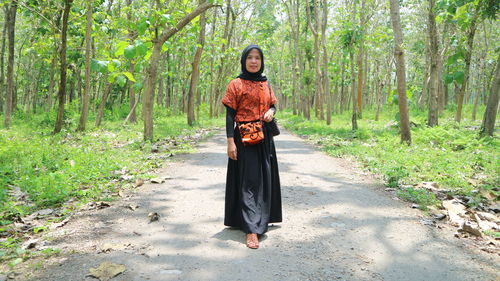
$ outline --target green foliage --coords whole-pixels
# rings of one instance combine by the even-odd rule
[[[60,206],[71,198],[83,200],[96,200],[102,197],[105,192],[114,190],[116,186],[112,182],[120,183],[121,171],[126,170],[131,177],[145,177],[149,169],[160,166],[159,160],[148,159],[149,151],[142,141],[142,124],[131,124],[123,128],[122,122],[128,112],[128,106],[123,105],[113,110],[107,110],[105,116],[107,121],[104,129],[92,129],[86,133],[64,133],[56,135],[50,135],[54,113],[50,112],[37,115],[17,115],[17,122],[11,130],[0,130],[0,225],[9,224],[14,217],[22,216],[41,208]],[[186,116],[173,116],[164,108],[157,107],[154,112],[157,119],[157,137],[162,138],[177,138],[181,135],[187,136],[196,132],[198,126],[190,127],[186,124]],[[68,108],[66,125],[75,128],[79,117],[78,107],[70,104]],[[200,117],[199,126],[207,127],[220,126],[222,121]],[[16,186],[27,196],[18,202],[8,192]],[[179,139],[180,145],[171,152],[187,152],[192,149],[191,144]],[[44,227],[33,230],[37,232],[44,231]]]
[[[440,118],[440,126],[430,128],[419,124],[426,124],[426,112],[420,111],[415,107],[411,107],[411,122],[417,125],[412,126],[412,146],[401,145],[398,127],[390,125],[394,115],[398,113],[396,105],[385,107],[378,122],[365,118],[358,121],[359,130],[355,131],[350,130],[351,117],[349,112],[334,117],[332,125],[328,126],[323,122],[314,119],[310,121],[298,116],[293,116],[287,112],[279,114],[284,115],[282,125],[304,136],[319,144],[330,154],[334,156],[352,155],[368,169],[373,172],[383,175],[386,184],[391,187],[397,187],[411,185],[426,181],[431,182],[437,182],[441,188],[450,190],[454,194],[473,196],[473,191],[479,188],[487,189],[500,184],[498,165],[499,152],[497,148],[500,144],[497,138],[478,139],[476,130],[468,129],[473,126],[477,127],[480,121],[472,122],[465,120],[460,125],[453,121],[454,110],[447,111]],[[431,204],[434,200],[433,196],[422,191],[404,190],[400,195],[422,205]],[[370,110],[365,110],[363,116],[373,116],[374,112]],[[464,107],[465,114],[470,114],[471,107]],[[485,109],[480,107],[479,112]]]
[[[398,193],[397,193],[399,197],[411,202],[415,203],[419,205],[421,209],[426,210],[427,210],[427,206],[437,205],[439,201],[436,198],[434,194],[426,190],[422,189],[415,189],[411,187],[410,187],[399,190]]]

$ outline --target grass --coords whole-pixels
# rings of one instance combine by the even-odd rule
[[[122,115],[113,116],[110,112],[102,128],[91,128],[85,133],[74,132],[79,115],[70,110],[66,120],[66,128],[60,134],[52,135],[52,128],[54,112],[28,116],[20,115],[13,117],[16,122],[10,130],[0,129],[0,212],[0,225],[10,224],[13,218],[28,214],[38,209],[59,206],[71,198],[97,200],[106,191],[113,191],[117,186],[112,182],[119,180],[124,172],[133,177],[144,176],[148,171],[159,166],[159,160],[150,159],[151,143],[142,141],[142,123],[123,126],[122,121],[127,112],[122,109]],[[200,123],[190,128],[186,123],[186,117],[182,115],[170,115],[168,111],[162,108],[155,108],[155,136],[158,141],[192,135],[201,127],[209,127],[222,126],[222,120],[203,118]],[[191,148],[190,143],[181,140],[175,148],[175,153],[188,152]],[[17,188],[26,195],[25,201],[17,201],[8,193]]]
[[[315,119],[309,120],[293,115],[289,112],[282,113],[281,124],[298,134],[306,136],[323,147],[328,154],[338,157],[353,156],[365,167],[374,173],[382,175],[387,186],[401,188],[398,192],[400,197],[419,204],[424,208],[438,202],[433,195],[425,190],[415,190],[410,186],[423,182],[437,182],[440,188],[448,190],[453,194],[475,197],[478,203],[481,199],[476,191],[480,189],[492,190],[498,197],[498,192],[491,189],[500,186],[499,140],[495,137],[479,139],[477,129],[480,124],[480,120],[473,121],[465,119],[460,123],[453,121],[453,108],[440,115],[440,126],[430,128],[426,126],[426,113],[414,108],[410,111],[412,146],[401,144],[398,125],[395,117],[398,110],[396,106],[386,106],[379,121],[373,121],[374,110],[365,110],[363,119],[358,120],[358,130],[351,131],[351,117],[349,112],[334,116],[332,124],[326,126],[326,122]],[[466,106],[463,116],[470,116],[471,109]],[[477,116],[483,116],[480,111]]]
[[[165,160],[161,157],[152,157],[151,148],[153,144],[143,141],[143,123],[123,125],[123,121],[127,114],[127,107],[117,108],[107,111],[101,128],[93,128],[94,114],[89,117],[89,128],[85,133],[75,132],[79,116],[76,105],[69,105],[66,112],[63,132],[56,134],[52,134],[56,114],[55,111],[27,115],[19,112],[13,117],[14,125],[9,129],[0,129],[0,237],[5,237],[0,239],[0,261],[10,261],[11,267],[29,257],[19,246],[25,235],[13,231],[13,221],[41,209],[48,208],[59,208],[63,215],[70,212],[73,206],[65,203],[72,201],[83,203],[94,200],[111,200],[119,189],[130,187],[136,178],[146,179],[153,176],[148,173],[153,169],[160,167]],[[207,118],[206,105],[200,109],[201,120],[193,127],[187,126],[186,115],[172,115],[168,109],[157,107],[154,112],[155,120],[155,143],[175,140],[176,145],[161,153],[180,153],[193,151],[192,142],[185,138],[196,133],[202,128],[223,127],[223,118],[211,119]],[[27,235],[33,235],[44,232],[47,227],[41,226],[31,230]]]

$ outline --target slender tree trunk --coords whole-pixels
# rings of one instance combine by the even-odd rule
[[[158,37],[154,39],[153,51],[149,61],[149,65],[146,71],[145,87],[144,91],[143,104],[144,132],[144,140],[153,141],[153,105],[154,83],[157,76],[158,64],[161,53],[162,44],[180,30],[196,17],[208,9],[217,5],[205,2],[200,5],[193,11],[180,20],[175,26],[169,28],[165,28]]]
[[[164,77],[161,75],[160,75],[158,83],[158,90],[157,99],[157,103],[159,106],[163,106],[164,96]]]
[[[327,119],[326,121],[327,125],[330,125],[332,121],[332,100],[330,90],[330,81],[328,72],[329,60],[327,49],[326,31],[327,27],[328,19],[328,0],[322,0],[321,4],[322,8],[323,6],[322,13],[323,11],[321,28],[322,34],[321,39],[322,37],[323,61],[323,72],[322,76],[323,82],[323,90],[322,94],[326,100],[327,108]],[[324,111],[320,108],[322,113]],[[318,12],[319,14],[319,10],[317,8]]]
[[[319,36],[319,21],[318,0],[314,0],[314,20],[311,14],[312,12],[310,6],[306,6],[306,10],[308,21],[309,27],[313,35],[314,39],[315,74],[316,84],[315,95],[314,99],[315,109],[315,117],[323,121],[324,117],[322,105],[322,95],[321,70],[320,57],[321,57],[319,45],[320,41]]]
[[[467,47],[465,55],[465,61],[464,78],[457,96],[457,109],[455,117],[456,123],[461,121],[462,114],[463,102],[468,83],[469,78],[470,74],[470,69],[471,59],[473,48],[474,38],[476,29],[476,25],[477,17],[472,19],[467,33]]]
[[[92,34],[91,36],[92,30],[92,11],[93,7],[92,4],[93,0],[87,0],[86,26],[85,43],[85,49],[86,47],[85,56],[85,82],[83,98],[82,110],[80,118],[79,123],[78,131],[86,131],[86,125],[88,117],[89,106],[90,90],[90,74],[91,52],[92,52],[91,48]]]
[[[104,114],[104,112],[107,101],[108,98],[113,86],[111,83],[107,82],[106,83],[106,87],[100,102],[98,110],[97,117],[96,115],[95,127],[100,127]]]
[[[358,53],[357,62],[358,67],[357,94],[357,114],[359,118],[362,118],[363,98],[363,54],[364,52],[363,43],[361,40]]]
[[[198,44],[195,55],[192,65],[192,70],[190,86],[188,94],[188,110],[187,121],[189,126],[193,126],[195,121],[194,110],[195,93],[197,88],[199,77],[199,66],[201,61],[201,57],[205,41],[205,34],[206,16],[203,12],[200,17],[200,33],[198,41]],[[200,6],[202,3],[206,0],[200,0]]]
[[[31,106],[32,112],[34,115],[36,112],[37,105],[38,89],[43,70],[44,70],[44,66],[42,64],[39,69],[38,74],[34,83],[32,91],[33,95],[32,96]]]
[[[474,98],[474,102],[472,114],[471,118],[473,120],[471,121],[475,121],[477,116],[477,110],[482,91],[481,88],[481,71],[484,67],[484,62],[483,64],[484,58],[481,58],[479,64],[479,68],[477,72],[476,86],[474,87],[476,94]]]
[[[358,127],[357,122],[357,108],[356,85],[356,78],[355,80],[356,74],[355,68],[354,51],[354,42],[355,36],[351,36],[351,41],[349,45],[349,53],[351,65],[351,87],[352,109],[353,109],[351,121],[352,125],[352,130],[357,130]],[[351,16],[351,21],[354,25],[356,22],[356,14],[357,2],[353,0],[353,10]]]
[[[343,110],[347,109],[346,100],[345,94],[346,96],[345,89],[345,67],[344,52],[342,52],[341,57],[341,81],[340,88],[341,86],[340,95],[339,114],[343,113]]]
[[[298,49],[299,43],[298,18],[295,15],[296,5],[298,5],[297,1],[292,0],[282,1],[286,7],[287,11],[290,28],[290,37],[293,39],[289,41],[291,48],[296,53],[292,57],[293,68],[291,72],[292,80],[292,99],[293,115],[298,114],[298,110],[300,102],[298,87],[299,71],[299,56],[298,58],[299,47]]]
[[[439,51],[438,38],[435,16],[434,11],[434,0],[429,0],[428,25],[429,34],[430,50],[431,57],[430,58],[430,75],[429,100],[428,121],[427,125],[430,127],[438,126],[438,67],[437,69]]]
[[[4,22],[2,35],[0,51],[0,112],[4,112],[4,106],[6,95],[5,74],[4,68],[5,64],[4,57],[5,59],[4,53],[5,55],[5,46],[7,34],[7,17],[9,10],[8,11],[8,6],[4,6],[3,8],[5,16],[5,22]]]
[[[480,131],[480,137],[485,137],[486,135],[493,136],[495,127],[496,117],[498,110],[499,102],[500,80],[500,56],[497,57],[495,76],[494,75],[494,80],[491,86],[490,97],[489,95],[487,106],[484,115]]]
[[[376,99],[375,97],[376,108],[375,121],[378,121],[381,107],[381,91],[383,86],[383,82],[380,81],[379,68],[379,64],[377,61],[376,66],[376,68],[375,73],[376,73],[375,77],[375,85]]]
[[[67,32],[69,13],[71,4],[73,0],[65,0],[64,10],[63,15],[63,19],[61,35],[61,44],[60,59],[61,63],[60,68],[60,75],[61,75],[58,95],[59,105],[57,117],[55,125],[54,133],[59,133],[62,128],[64,109],[66,94],[66,86],[67,64],[66,59],[67,37]]]
[[[10,5],[6,9],[8,10],[6,22],[7,26],[8,40],[8,54],[7,77],[7,88],[5,106],[4,126],[8,128],[12,125],[11,117],[13,109],[13,100],[15,87],[14,82],[14,69],[15,35],[15,28],[17,8],[18,3],[17,0],[13,0]]]
[[[403,42],[403,37],[400,16],[399,0],[390,0],[391,19],[393,27],[395,39],[395,49],[394,53],[396,61],[397,88],[398,92],[398,99],[400,118],[401,142],[406,142],[409,146],[411,143],[411,133],[409,123],[409,118],[407,105],[406,88],[405,60],[404,56],[404,52],[402,48]]]
[[[213,92],[211,94],[212,99],[210,105],[210,117],[214,117],[218,114],[219,98],[219,92],[221,92],[221,86],[220,86],[222,79],[222,75],[224,68],[226,56],[222,55],[218,66],[215,79],[216,79],[215,84],[213,88]],[[223,37],[225,41],[222,44],[221,49],[221,53],[224,54],[230,42],[229,41],[230,35],[232,32],[232,28],[235,24],[233,21],[231,24],[231,15],[232,9],[231,4],[231,0],[226,0],[226,16],[224,28],[224,32]]]
[[[355,63],[354,56],[352,48],[350,51],[351,71],[351,88],[352,108],[353,112],[352,113],[351,124],[352,122],[352,130],[356,130],[358,129],[357,120],[357,106],[356,85],[356,78]]]

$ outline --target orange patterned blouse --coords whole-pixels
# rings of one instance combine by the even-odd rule
[[[267,81],[252,81],[238,78],[231,81],[227,87],[225,95],[222,101],[223,104],[235,110],[237,114],[235,118],[236,122],[245,122],[259,120],[270,107],[270,106],[275,105],[277,101],[274,92],[270,89]]]

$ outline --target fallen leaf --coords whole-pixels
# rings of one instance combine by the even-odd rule
[[[118,195],[123,198],[127,196],[126,195],[124,191],[123,190],[119,190],[121,191],[118,191]]]
[[[148,216],[150,220],[150,222],[158,221],[160,216],[159,215],[158,213],[154,212],[150,212],[148,215]]]
[[[162,178],[156,177],[158,178],[154,178],[150,180],[151,183],[155,183],[160,184],[164,182],[164,179]]]
[[[497,196],[492,192],[487,190],[481,189],[479,191],[481,195],[481,196],[490,201],[493,201],[497,199]]]
[[[144,184],[144,180],[139,178],[137,179],[136,179],[135,183],[135,187],[138,187],[143,185]]]
[[[495,222],[499,222],[500,220],[496,215],[490,213],[484,212],[477,212],[477,213],[481,219],[490,221]]]
[[[32,239],[27,241],[22,244],[21,248],[25,250],[34,248],[36,247],[39,240],[37,239]]]
[[[52,209],[42,209],[44,210],[37,211],[36,214],[40,216],[46,216],[51,214],[55,211]]]
[[[135,204],[131,204],[129,205],[128,205],[125,207],[131,210],[134,211],[138,208],[139,208],[139,205]]]
[[[126,270],[125,266],[121,264],[117,264],[109,262],[103,262],[96,268],[90,268],[89,272],[89,276],[97,278],[102,281],[107,281],[116,276],[120,274]]]
[[[466,232],[479,237],[482,237],[482,234],[480,230],[479,231],[479,227],[470,222],[466,221],[464,221],[461,226],[458,230],[460,232]]]
[[[433,218],[437,220],[441,220],[447,217],[446,216],[445,214],[438,213],[440,214],[435,214],[434,213]]]
[[[132,248],[132,244],[128,243],[124,244],[104,243],[106,244],[103,244],[100,250],[100,252],[104,253],[112,251],[123,251]]]
[[[458,226],[462,225],[464,221],[463,217],[465,216],[466,208],[464,205],[455,200],[446,200],[442,202],[443,207],[448,211],[448,214],[449,220],[453,225]]]

